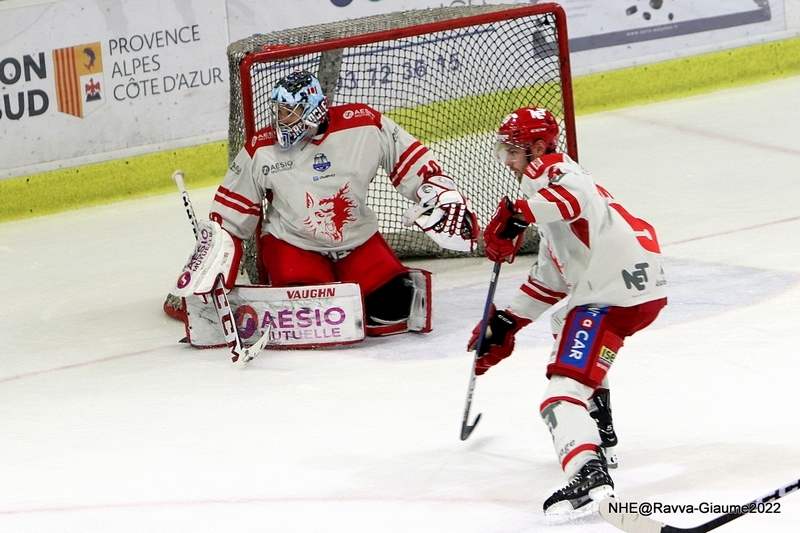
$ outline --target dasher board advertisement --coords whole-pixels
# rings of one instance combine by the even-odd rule
[[[224,0],[162,0],[100,0],[47,2],[21,5],[10,9],[0,5],[0,136],[3,145],[0,154],[0,178],[26,173],[20,169],[48,162],[67,161],[79,158],[217,133],[226,129],[228,109],[228,80]]]
[[[718,43],[733,42],[741,39],[782,32],[787,29],[784,0],[632,0],[611,2],[600,0],[562,0],[562,4],[567,13],[572,65],[578,74],[583,66],[600,65]]]
[[[408,10],[483,4],[529,5],[537,0],[1,0],[0,6],[0,179],[221,140],[227,138],[229,87],[226,47],[231,42],[255,34]],[[561,0],[567,19],[574,76],[658,60],[715,46],[721,49],[753,43],[762,38],[799,32],[800,0]]]
[[[557,2],[562,6],[567,16],[572,65],[574,69],[628,59],[784,31],[786,27],[784,0],[562,0]],[[546,2],[533,0],[304,0],[303,5],[307,7],[299,17],[294,2],[258,2],[251,0],[228,0],[230,38],[234,41],[259,33],[267,33],[285,29],[415,9],[492,4],[511,4],[519,7]]]

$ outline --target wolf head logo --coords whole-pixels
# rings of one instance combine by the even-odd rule
[[[352,210],[358,207],[357,203],[347,196],[349,192],[349,182],[343,186],[331,197],[320,200],[310,191],[306,191],[306,207],[309,215],[303,222],[311,231],[315,237],[325,235],[333,242],[340,242],[343,238],[343,229],[345,224],[356,220]]]

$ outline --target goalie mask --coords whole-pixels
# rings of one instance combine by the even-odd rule
[[[297,71],[282,78],[271,91],[269,98],[271,103],[272,119],[277,135],[279,145],[283,148],[288,148],[298,143],[306,134],[310,128],[318,128],[327,118],[328,111],[327,99],[324,95],[318,79],[307,71]]]
[[[493,155],[502,163],[505,159],[504,151],[507,146],[513,146],[524,150],[530,155],[531,148],[536,141],[540,139],[544,141],[548,152],[556,151],[559,132],[558,124],[551,112],[543,108],[533,107],[526,107],[517,110],[505,117],[499,127]]]

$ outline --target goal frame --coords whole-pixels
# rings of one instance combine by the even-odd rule
[[[565,141],[568,155],[577,162],[578,156],[568,39],[566,13],[560,5],[555,3],[545,3],[493,12],[375,32],[344,38],[325,40],[306,44],[265,46],[262,50],[249,53],[241,61],[239,67],[243,116],[245,131],[245,139],[249,139],[255,132],[254,118],[255,114],[252,85],[249,73],[254,63],[263,63],[288,59],[306,54],[318,53],[350,47],[409,37],[417,34],[459,29],[470,26],[550,13],[554,14],[559,34],[562,38],[558,40],[560,77],[561,81],[564,116]]]
[[[264,120],[264,91],[269,90],[257,74],[275,66],[319,56],[318,76],[331,105],[338,105],[340,96],[347,102],[359,102],[374,106],[383,114],[406,109],[405,105],[384,107],[367,97],[363,100],[349,92],[352,88],[341,85],[350,72],[341,70],[342,53],[349,57],[354,49],[392,50],[397,43],[412,42],[416,37],[455,34],[473,35],[472,28],[513,27],[517,18],[523,25],[540,20],[551,27],[543,32],[558,37],[550,41],[535,41],[538,31],[519,35],[518,40],[499,45],[485,41],[483,48],[488,54],[510,59],[511,63],[500,63],[494,81],[506,76],[511,90],[540,91],[531,85],[516,85],[518,78],[536,84],[540,64],[544,67],[544,85],[555,79],[558,89],[545,107],[557,114],[560,126],[559,149],[577,161],[578,153],[566,13],[559,4],[550,2],[532,5],[497,4],[441,7],[422,10],[410,10],[274,31],[237,40],[228,46],[230,86],[229,161],[262,129],[269,126]],[[402,212],[403,197],[397,203],[383,180],[376,180],[370,187],[370,202],[379,217],[379,229],[399,259],[423,258],[478,257],[483,255],[483,242],[479,240],[477,250],[468,253],[445,250],[435,245],[421,230],[396,226]],[[460,164],[451,152],[444,162],[455,176],[472,175],[477,179],[466,182],[464,190],[481,222],[485,224],[501,196],[520,194],[519,185],[504,169],[501,161],[489,166],[483,161],[471,172]],[[480,124],[481,130],[459,131],[459,122],[451,122],[456,140],[483,135],[488,147],[503,116],[520,107],[540,104],[536,92],[530,100],[514,101],[505,112],[491,111],[495,116],[490,123]],[[259,239],[248,239],[244,244],[245,251],[243,265],[251,280],[266,281],[266,274],[260,261]],[[525,232],[519,254],[538,252],[539,238],[536,228],[532,225]],[[491,97],[492,92],[460,93],[451,95],[454,101]],[[423,140],[436,152],[447,137]],[[415,134],[415,126],[400,122],[401,126]],[[416,104],[412,100],[408,109],[412,114]],[[476,154],[464,144],[470,158]],[[479,70],[471,79],[481,79]],[[527,35],[534,36],[530,44]],[[464,52],[474,53],[469,47]]]

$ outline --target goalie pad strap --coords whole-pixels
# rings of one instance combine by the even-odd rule
[[[432,329],[431,318],[432,320],[432,277],[430,272],[422,269],[409,269],[409,275],[414,285],[414,292],[410,311],[409,326],[409,330],[424,333],[430,332]]]

